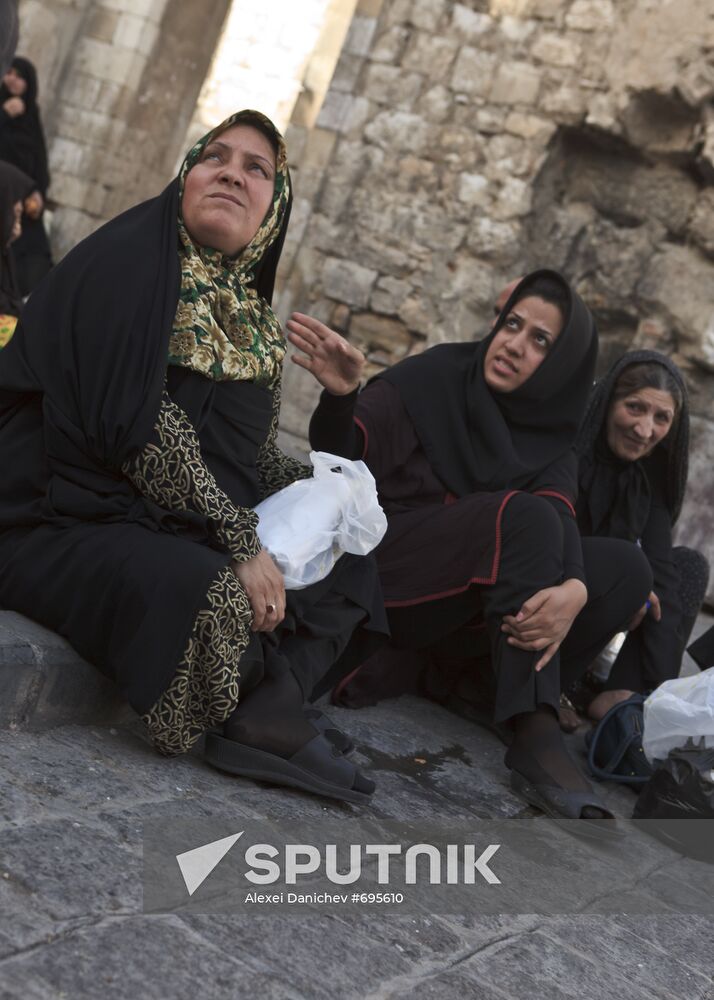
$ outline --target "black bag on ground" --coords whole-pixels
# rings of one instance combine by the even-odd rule
[[[672,750],[665,761],[659,763],[650,779],[641,790],[634,808],[633,820],[644,820],[643,829],[678,852],[709,864],[714,864],[714,749],[699,748],[692,744]]]
[[[645,784],[652,776],[652,769],[644,753],[642,745],[644,696],[635,693],[625,701],[618,703],[605,714],[594,729],[585,736],[588,749],[588,767],[595,780],[609,780],[637,787]]]
[[[714,749],[703,749],[692,746],[672,750],[666,759],[655,768],[652,777],[642,789],[634,808],[633,819],[714,819]]]

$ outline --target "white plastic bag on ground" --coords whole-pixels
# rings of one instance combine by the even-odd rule
[[[669,680],[660,685],[644,702],[644,723],[643,746],[646,756],[650,761],[666,759],[672,749],[684,746],[689,738],[696,743],[703,737],[705,749],[714,748],[714,667],[695,675]]]
[[[255,510],[259,517],[257,532],[261,542],[274,559],[284,576],[286,589],[301,589],[322,579],[331,571],[337,560],[344,552],[366,555],[378,545],[387,530],[386,517],[378,502],[375,480],[364,462],[350,460],[323,452],[310,452],[310,459],[313,466],[313,478],[297,481],[258,504]]]

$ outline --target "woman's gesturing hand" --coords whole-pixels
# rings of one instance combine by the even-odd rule
[[[233,571],[246,592],[254,615],[252,627],[252,631],[273,631],[284,618],[285,610],[285,588],[282,574],[267,551],[263,549],[254,557],[243,562],[234,561],[232,565]]]
[[[302,313],[294,312],[287,324],[289,341],[302,353],[292,355],[293,362],[311,372],[320,384],[334,395],[346,395],[358,388],[365,363],[365,356],[344,338],[319,321]]]
[[[550,661],[569,631],[575,618],[587,602],[587,589],[580,580],[570,579],[560,585],[539,591],[526,601],[515,616],[504,616],[502,630],[509,636],[508,643],[524,650],[544,651],[534,667],[538,672]]]
[[[661,607],[659,599],[653,590],[649,594],[646,602],[639,610],[631,620],[627,627],[628,631],[634,631],[641,623],[648,611],[650,612],[656,621],[661,621]]]

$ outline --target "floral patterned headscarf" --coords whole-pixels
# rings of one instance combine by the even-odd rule
[[[179,174],[179,199],[181,203],[186,175],[199,160],[205,147],[226,129],[237,124],[251,125],[274,136],[278,147],[273,201],[255,236],[236,257],[229,257],[217,250],[197,245],[188,234],[180,210],[178,222],[181,286],[178,305],[169,342],[169,364],[192,369],[215,381],[247,380],[271,387],[278,381],[286,347],[281,327],[268,302],[251,286],[257,266],[281,232],[290,198],[290,182],[284,141],[271,121],[259,112],[244,110],[231,116],[197,142],[184,161]]]

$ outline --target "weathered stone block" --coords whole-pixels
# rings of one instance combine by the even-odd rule
[[[447,9],[447,5],[446,0],[413,0],[410,16],[411,23],[419,29],[431,32],[436,31]]]
[[[389,28],[379,37],[369,53],[369,58],[374,61],[391,63],[395,65],[399,64],[410,35],[409,29],[402,26],[397,25]]]
[[[374,311],[384,314],[397,314],[402,305],[410,293],[412,287],[409,282],[389,276],[385,276],[378,279],[370,300],[370,306]]]
[[[493,209],[493,217],[498,220],[506,220],[527,215],[531,211],[532,199],[532,189],[530,185],[516,177],[508,177],[504,182]]]
[[[681,337],[680,352],[714,373],[714,264],[704,258],[693,248],[669,244],[652,258],[644,278],[637,289],[639,295],[650,308],[657,306],[660,312],[670,317]]]
[[[470,306],[487,304],[490,306],[494,300],[494,271],[491,265],[483,262],[462,251],[449,265],[448,277],[444,275],[443,289],[441,298],[446,301],[456,299],[463,300]]]
[[[137,49],[140,54],[148,58],[154,51],[158,39],[160,35],[160,25],[153,21],[147,20],[138,42]]]
[[[706,101],[710,101],[714,95],[714,67],[711,62],[706,62],[702,60],[698,60],[684,67],[678,83],[678,89],[687,103],[694,106],[699,105]]]
[[[558,127],[546,118],[515,111],[508,114],[504,124],[506,131],[527,140],[537,140],[539,145],[545,145]]]
[[[709,256],[714,257],[714,188],[706,188],[699,195],[691,222],[690,230],[697,245],[706,252]]]
[[[83,171],[85,164],[91,160],[91,154],[88,154],[86,144],[68,138],[58,137],[53,142],[51,148],[51,163],[54,169],[69,175],[78,175]]]
[[[459,126],[455,124],[447,124],[439,131],[438,146],[431,154],[435,157],[443,157],[453,164],[455,168],[466,168],[475,162],[484,158],[484,141],[470,122],[467,126]]]
[[[357,15],[352,19],[344,45],[344,51],[350,54],[358,56],[364,56],[368,54],[376,28],[377,20],[373,17],[365,17]]]
[[[486,107],[477,109],[476,114],[476,126],[478,131],[487,135],[497,134],[503,130],[506,111],[498,110]],[[468,111],[469,116],[473,116],[473,109],[469,108]]]
[[[710,565],[714,566],[714,507],[711,500],[714,495],[714,423],[709,419],[693,416],[691,423],[688,484],[682,512],[675,531],[675,543],[689,546],[699,550],[708,558]],[[711,573],[706,601],[711,606],[714,602],[714,573]]]
[[[358,78],[364,62],[364,57],[346,52],[343,48],[336,66],[330,84],[331,89],[347,93],[352,93],[356,90]],[[295,112],[292,113],[291,122],[295,122]]]
[[[108,144],[111,128],[115,120],[105,112],[85,110],[65,105],[60,111],[56,124],[56,143],[59,139],[72,140],[80,145],[104,146]],[[57,170],[63,169],[58,163]]]
[[[114,44],[120,47],[131,49],[139,49],[142,37],[148,25],[147,20],[143,17],[138,16],[134,14],[124,13],[120,16],[117,29],[114,38]],[[156,26],[152,25],[155,38]]]
[[[134,51],[84,37],[79,42],[75,65],[77,70],[134,90],[139,88],[146,59]]]
[[[453,8],[451,25],[453,31],[457,37],[470,41],[477,40],[494,26],[494,19],[489,15],[481,12],[475,11],[461,3],[456,3]]]
[[[576,85],[569,85],[565,84],[554,89],[548,88],[541,98],[540,105],[543,110],[556,117],[558,121],[572,123],[577,122],[583,118],[587,109],[588,95]]]
[[[354,128],[358,127],[366,118],[369,108],[369,103],[366,98],[331,90],[327,94],[317,120],[317,128],[332,130],[338,132],[347,133]]]
[[[490,200],[489,182],[487,178],[481,174],[473,174],[467,173],[461,175],[459,182],[458,196],[461,201],[472,206],[478,205],[484,207],[489,204]]]
[[[451,78],[451,89],[473,95],[486,96],[491,86],[493,73],[498,59],[494,54],[476,49],[465,45],[458,54]]]
[[[402,111],[381,111],[367,127],[364,134],[367,139],[387,149],[399,151],[418,152],[428,146],[433,139],[433,131],[427,122],[417,115]]]
[[[398,174],[394,180],[394,192],[408,192],[423,196],[425,193],[432,192],[436,194],[440,187],[440,177],[436,164],[430,160],[420,159],[414,156],[407,155],[401,159]]]
[[[542,19],[552,19],[557,17],[565,8],[570,0],[531,0],[529,11],[534,17]]]
[[[110,9],[136,15],[141,17],[145,17],[155,22],[160,22],[167,4],[167,0],[102,0],[103,5]]]
[[[389,0],[383,12],[383,23],[389,27],[406,24],[409,19],[412,4],[412,0]]]
[[[534,104],[537,100],[542,78],[540,72],[527,62],[501,63],[498,67],[490,92],[490,100],[495,103],[516,104]]]
[[[510,42],[522,43],[533,34],[537,26],[535,21],[518,17],[504,16],[499,23],[499,29],[501,34]]]
[[[399,67],[388,66],[381,63],[374,63],[369,65],[366,74],[364,92],[367,97],[379,104],[386,104],[393,107],[406,106],[412,106],[418,95],[422,85],[423,78],[418,73],[406,73]]]
[[[86,33],[90,37],[108,43],[112,43],[119,20],[120,14],[116,11],[108,10],[101,6],[89,10]]]
[[[520,230],[517,224],[506,222],[497,222],[485,217],[474,219],[469,229],[467,239],[467,246],[477,256],[500,262],[509,262],[517,256],[520,250]]]
[[[585,122],[588,125],[616,135],[621,134],[622,126],[617,117],[619,111],[616,99],[611,93],[601,94],[593,94],[589,101]]]
[[[537,39],[531,50],[534,57],[545,63],[560,67],[572,67],[578,64],[580,56],[580,45],[573,40],[553,33],[545,33]]]
[[[522,176],[530,174],[538,151],[530,144],[517,137],[506,134],[502,134],[493,137],[487,148],[488,157],[486,166],[483,171],[489,179],[499,181],[509,175]]]
[[[427,34],[423,32],[417,32],[411,39],[403,57],[402,66],[407,69],[418,71],[433,79],[441,80],[447,75],[454,61],[458,45],[456,41],[451,39]]]
[[[433,302],[424,295],[414,294],[407,299],[399,310],[399,316],[411,331],[422,334],[428,337],[434,333],[437,325],[437,317]]]
[[[430,121],[438,124],[447,120],[453,108],[453,94],[440,83],[426,91],[419,100],[418,112]]]
[[[380,316],[373,313],[357,313],[352,316],[350,323],[350,341],[354,343],[365,353],[380,351],[387,355],[387,364],[392,363],[406,355],[411,345],[411,336],[405,324],[396,319]]]
[[[329,256],[325,261],[322,273],[322,282],[324,292],[329,298],[363,308],[368,305],[371,292],[377,277],[377,272],[350,261]]]
[[[567,27],[583,31],[595,31],[609,28],[614,24],[615,20],[614,6],[611,0],[575,0],[565,19]]]

